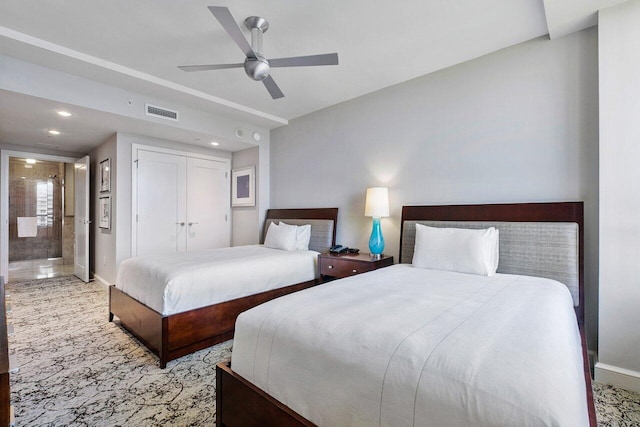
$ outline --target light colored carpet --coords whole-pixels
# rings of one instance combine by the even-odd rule
[[[10,340],[10,348],[17,353],[20,371],[11,375],[12,401],[15,407],[17,423],[21,426],[159,426],[170,425],[212,426],[215,420],[215,363],[231,359],[231,340],[171,362],[164,371],[158,368],[158,359],[135,339],[116,324],[108,322],[108,303],[106,289],[97,284],[85,284],[72,276],[8,284],[7,288],[13,309],[10,319],[16,329]],[[640,426],[640,395],[600,384],[594,384],[594,392],[600,426]]]
[[[16,351],[20,371],[11,376],[11,396],[18,425],[84,426],[215,425],[215,364],[230,359],[231,341],[198,352],[169,363],[164,370],[158,368],[158,359],[135,339],[116,324],[108,322],[108,300],[106,289],[97,284],[85,284],[71,276],[11,284],[7,286],[13,310],[10,321],[14,324],[15,334],[10,339],[10,349]]]

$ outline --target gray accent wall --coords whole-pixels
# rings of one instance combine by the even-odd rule
[[[640,71],[640,1],[632,0],[599,12],[600,144],[600,240],[599,336],[598,361],[595,368],[595,380],[640,392],[640,192],[638,186],[640,182]]]
[[[590,348],[596,348],[598,272],[598,46],[597,30],[593,28],[551,41],[545,37],[534,40],[291,120],[288,126],[271,130],[271,208],[340,207],[337,234],[338,243],[367,251],[372,219],[363,216],[366,187],[389,186],[391,217],[381,220],[387,253],[398,257],[402,205],[518,202],[581,201],[585,202],[586,298],[587,329]]]

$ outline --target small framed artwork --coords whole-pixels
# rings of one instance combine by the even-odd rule
[[[100,192],[110,192],[110,158],[107,159],[100,162],[99,172],[100,184]]]
[[[232,207],[240,207],[255,206],[255,166],[251,166],[245,168],[237,169],[232,171]]]
[[[110,229],[110,221],[111,213],[110,215],[111,207],[111,196],[103,196],[99,198],[99,228],[106,229]]]

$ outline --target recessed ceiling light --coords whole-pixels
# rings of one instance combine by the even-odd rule
[[[25,164],[24,167],[28,169],[34,168],[33,167],[33,166],[29,164]]]
[[[37,161],[34,159],[29,158],[25,159],[25,161],[27,164],[36,164]]]
[[[215,142],[211,142],[211,145],[215,146],[219,146],[220,144],[220,143],[213,141]]]
[[[47,132],[53,135],[59,135],[60,133],[60,131],[54,130],[50,130]]]
[[[21,179],[26,179],[26,177],[22,176],[21,175]]]
[[[64,117],[70,117],[72,114],[66,111],[60,110],[62,111],[58,111],[57,114]]]

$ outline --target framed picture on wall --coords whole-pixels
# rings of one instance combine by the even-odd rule
[[[100,162],[99,172],[100,184],[100,192],[110,192],[110,158],[107,159]]]
[[[111,205],[111,196],[103,196],[99,198],[99,228],[106,229],[110,229]]]
[[[248,166],[250,167],[232,170],[232,207],[240,207],[255,206],[255,166]]]

